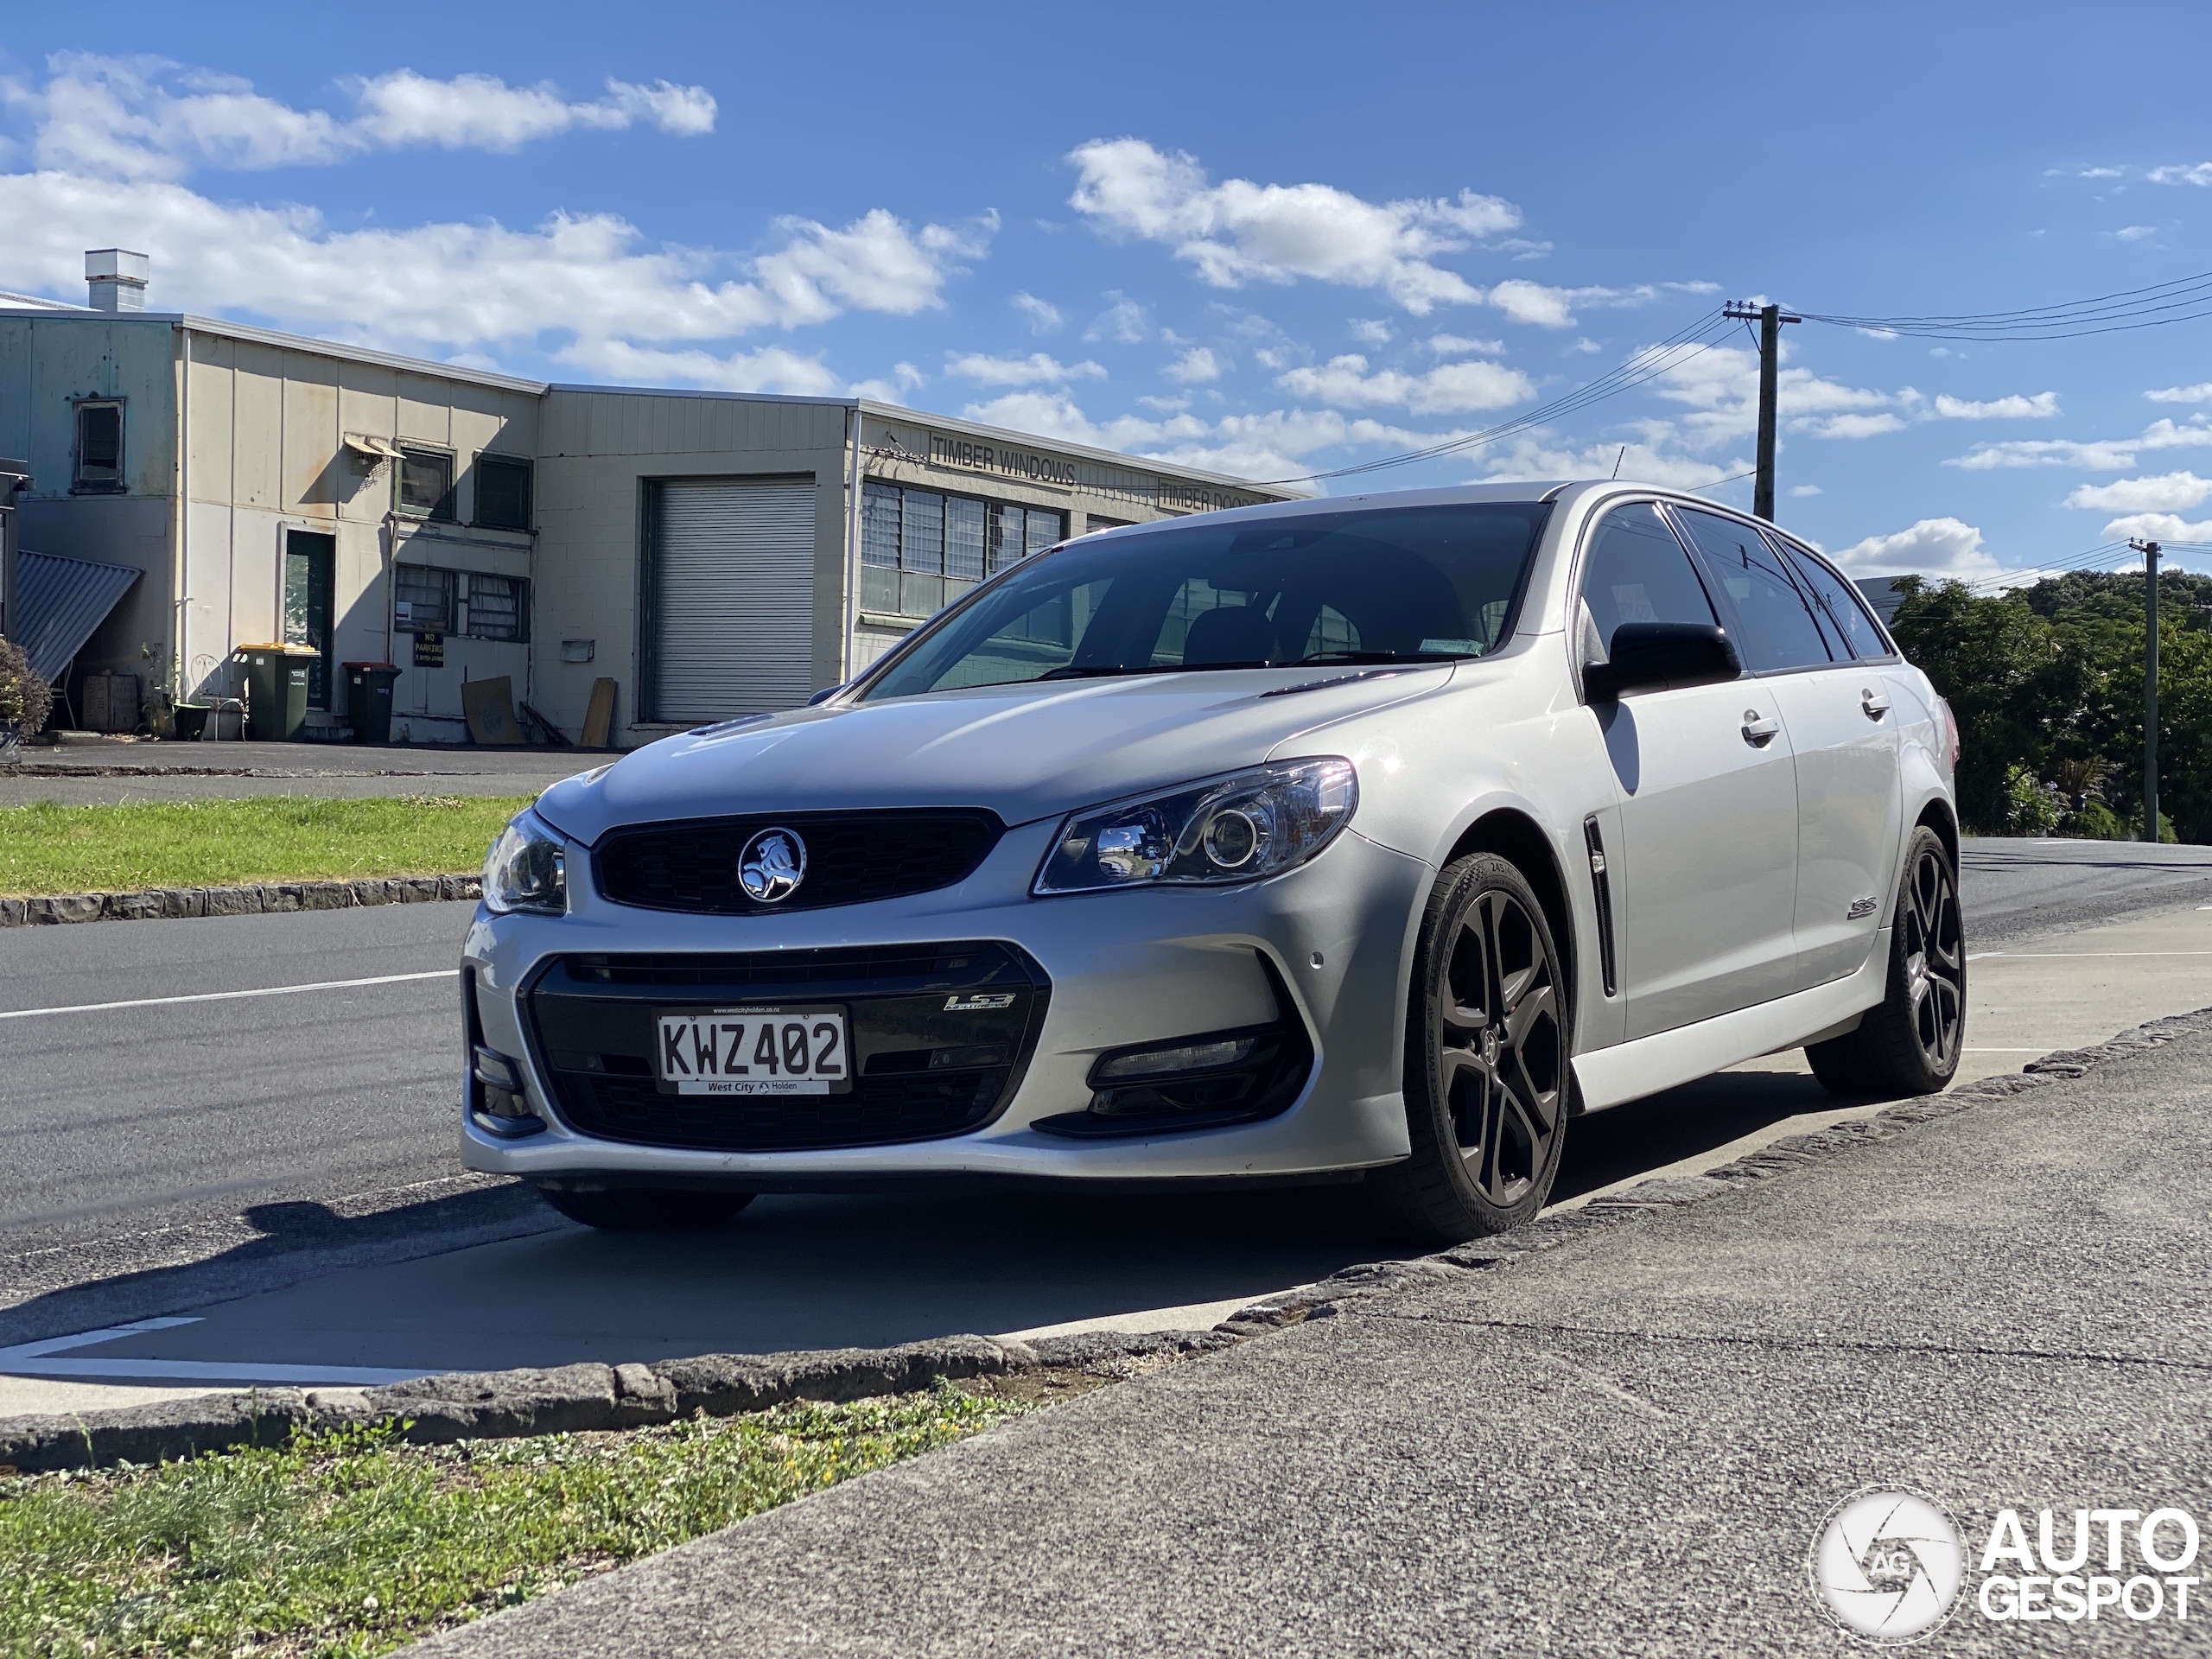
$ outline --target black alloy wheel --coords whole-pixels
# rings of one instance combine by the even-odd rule
[[[1856,1030],[1805,1049],[1815,1077],[1832,1092],[1852,1096],[1922,1095],[1941,1091],[1955,1074],[1962,1052],[1966,1013],[1966,958],[1963,918],[1952,856],[1945,842],[1930,829],[1921,825],[1909,841],[1892,919],[1885,999],[1864,1014]]]
[[[1960,1055],[1965,1014],[1965,972],[1962,916],[1947,855],[1939,842],[1933,846],[1916,845],[1898,922],[1905,936],[1903,955],[1914,1039],[1929,1067],[1948,1074],[1955,1070]]]
[[[1534,1217],[1548,1196],[1558,1166],[1571,1088],[1568,990],[1543,908],[1517,868],[1495,855],[1478,855],[1454,862],[1440,875],[1425,917],[1408,1027],[1406,1096],[1413,1157],[1382,1173],[1378,1182],[1398,1219],[1427,1240],[1451,1242],[1517,1227]]]

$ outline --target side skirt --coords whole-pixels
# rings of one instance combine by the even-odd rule
[[[1573,1064],[1586,1110],[1594,1111],[1639,1099],[1707,1076],[1733,1064],[1795,1046],[1845,1027],[1864,1011],[1878,1004],[1885,993],[1891,931],[1884,928],[1862,969],[1843,979],[1691,1025],[1578,1055]]]

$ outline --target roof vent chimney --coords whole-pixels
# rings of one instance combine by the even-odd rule
[[[143,311],[150,276],[150,258],[145,254],[116,248],[86,251],[85,258],[91,306],[95,310],[112,313]]]

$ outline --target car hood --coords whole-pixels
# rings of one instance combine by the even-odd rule
[[[968,806],[988,808],[1010,825],[1059,815],[1083,806],[1255,764],[1288,740],[1351,715],[1442,688],[1454,671],[1451,666],[1389,671],[1221,671],[966,690],[842,708],[826,706],[700,728],[658,741],[600,770],[557,783],[539,799],[538,812],[568,836],[589,845],[619,825],[675,818],[879,807]]]

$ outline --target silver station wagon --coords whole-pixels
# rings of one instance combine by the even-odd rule
[[[1712,502],[1625,482],[1469,487],[1267,505],[1090,535],[982,583],[856,679],[805,708],[700,728],[553,787],[493,847],[462,967],[470,1047],[461,1140],[468,1166],[528,1179],[563,1213],[600,1227],[691,1227],[722,1219],[756,1194],[938,1179],[1174,1183],[1357,1179],[1416,1237],[1446,1241],[1518,1225],[1545,1203],[1572,1120],[1797,1045],[1837,1090],[1934,1091],[1957,1066],[1965,1007],[1951,715],[1841,575],[1805,544]]]

